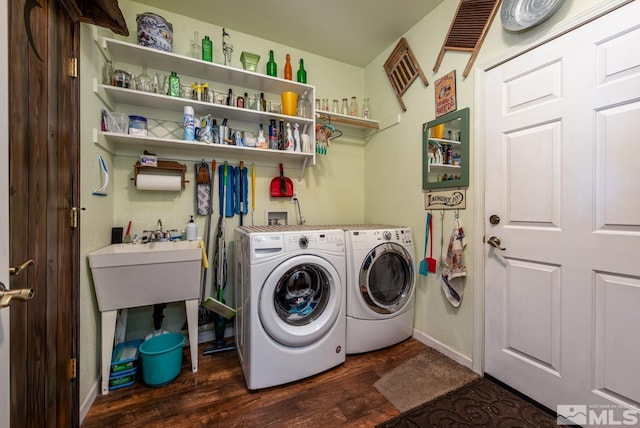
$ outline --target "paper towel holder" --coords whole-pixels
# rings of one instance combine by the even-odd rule
[[[156,171],[160,170],[171,171],[178,171],[181,175],[181,184],[183,191],[185,188],[185,183],[188,183],[189,181],[185,179],[185,175],[187,167],[186,166],[175,161],[158,160],[158,166],[148,166],[142,165],[140,161],[137,161],[134,166],[134,177],[130,179],[133,180],[135,185],[137,186],[137,180],[138,174],[142,171]]]

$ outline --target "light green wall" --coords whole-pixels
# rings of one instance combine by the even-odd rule
[[[421,154],[422,139],[421,128],[424,123],[435,118],[434,86],[436,80],[452,70],[456,70],[457,109],[471,107],[470,146],[470,185],[467,192],[467,208],[460,213],[467,241],[465,256],[468,271],[462,305],[454,309],[443,294],[438,276],[431,274],[427,277],[419,276],[416,298],[415,329],[423,334],[471,360],[473,356],[474,302],[474,242],[482,239],[483,231],[474,230],[475,217],[484,215],[473,206],[477,192],[483,192],[474,183],[476,155],[475,144],[476,89],[474,70],[464,79],[462,73],[468,62],[470,54],[447,51],[437,72],[432,71],[457,7],[458,1],[446,0],[404,35],[430,83],[426,88],[418,78],[402,97],[408,110],[403,113],[392,91],[382,67],[395,45],[390,46],[365,68],[365,88],[371,98],[372,110],[381,117],[393,117],[400,113],[400,123],[375,136],[365,145],[365,221],[373,223],[399,223],[412,226],[417,256],[422,257],[425,225],[424,195],[421,188],[422,161]],[[550,27],[600,3],[605,0],[568,0],[559,12],[541,25],[520,33],[509,33],[503,30],[498,13],[473,65],[477,66],[501,55],[507,50],[543,34]],[[439,259],[441,230],[439,212],[434,212],[434,255]],[[454,219],[453,211],[445,214],[444,236],[445,254]]]
[[[239,54],[244,50],[260,54],[259,70],[263,73],[269,49],[274,49],[281,76],[285,53],[290,53],[293,59],[304,58],[310,84],[315,85],[317,98],[369,97],[372,116],[386,129],[364,142],[359,137],[347,135],[333,143],[327,156],[319,156],[317,166],[307,169],[301,183],[293,181],[307,223],[317,224],[373,222],[406,225],[413,227],[417,257],[421,257],[424,238],[424,198],[421,188],[421,125],[434,118],[434,80],[454,69],[457,73],[457,108],[471,107],[472,122],[475,114],[475,86],[473,70],[465,80],[461,75],[469,56],[463,53],[447,52],[437,74],[431,71],[458,3],[452,0],[447,0],[405,35],[429,81],[428,88],[417,80],[402,97],[408,109],[402,113],[382,66],[395,44],[390,46],[365,68],[361,69],[237,32],[228,28],[234,48],[232,66],[240,67]],[[81,258],[86,261],[86,254],[109,244],[111,226],[123,226],[132,219],[134,232],[154,226],[159,216],[167,227],[181,228],[192,211],[193,183],[179,195],[145,194],[131,188],[133,158],[109,155],[94,144],[92,138],[93,129],[98,126],[101,105],[92,91],[92,78],[99,75],[103,61],[93,40],[94,27],[82,24],[81,45],[81,203],[83,208],[81,222]],[[467,209],[460,212],[469,244],[465,252],[468,270],[464,299],[460,308],[454,310],[444,299],[436,276],[419,277],[416,304],[415,329],[472,359],[473,335],[473,295],[474,265],[473,242],[482,238],[482,232],[473,229],[474,217],[482,214],[474,209],[475,192],[482,191],[474,185],[474,123],[471,127],[471,182],[467,196]],[[83,403],[99,378],[100,350],[99,315],[87,262],[81,265],[80,364],[80,399]],[[135,42],[135,14],[149,11],[157,12],[174,25],[174,52],[186,54],[195,29],[201,37],[208,33],[214,42],[214,62],[221,59],[221,27],[183,17],[126,0],[119,2],[132,35],[127,40]],[[564,19],[571,17],[605,0],[567,0],[565,5],[551,20],[534,29],[517,35],[503,32],[497,17],[474,64],[479,65]],[[277,173],[277,166],[264,163],[257,168],[257,197],[256,224],[263,224],[264,209],[288,209],[292,219],[295,214],[292,204],[271,200],[268,195],[268,183]],[[108,197],[93,197],[90,193],[101,185],[97,159],[98,154],[104,155],[112,177]],[[131,315],[130,330],[140,335],[151,326],[150,309],[145,309]],[[179,306],[169,310],[167,323],[174,326],[182,323]],[[453,214],[448,212],[445,223],[445,242],[452,228]],[[439,213],[435,215],[434,231],[437,245],[440,238]],[[235,219],[227,222],[227,237],[237,223]],[[286,174],[296,178],[298,171],[287,168]],[[205,229],[203,219],[198,219],[199,233]],[[439,245],[433,249],[439,256]],[[99,31],[112,38],[112,33]]]

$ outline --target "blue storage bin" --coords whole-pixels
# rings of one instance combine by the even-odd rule
[[[135,383],[137,368],[134,367],[133,369],[127,370],[119,373],[115,375],[110,376],[109,381],[109,390],[114,390],[126,387],[131,385]]]
[[[143,341],[141,339],[117,344],[112,354],[111,365],[111,374],[115,375],[119,375],[132,370],[136,368],[137,362],[139,355],[139,348]]]
[[[183,348],[185,338],[182,334],[176,333],[168,333],[155,336],[147,340],[140,345],[140,352],[142,368],[142,376],[145,383],[150,386],[162,386],[167,384],[174,380],[180,373],[182,364]]]

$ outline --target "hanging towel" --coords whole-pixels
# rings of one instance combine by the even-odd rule
[[[235,213],[235,173],[234,168],[229,165],[227,167],[227,180],[226,191],[224,195],[225,200],[224,203],[224,212],[226,217],[233,217]],[[225,165],[221,165],[218,167],[219,179],[219,210],[222,216],[223,208],[224,169]]]
[[[461,303],[463,295],[464,281],[466,274],[466,267],[464,257],[464,249],[466,245],[465,237],[462,225],[458,218],[456,218],[454,228],[451,235],[448,247],[446,260],[441,277],[441,282],[442,288],[448,300],[454,307],[458,307]]]
[[[195,180],[196,184],[195,189],[195,195],[196,213],[199,215],[209,215],[213,212],[212,201],[212,183],[208,164],[204,163],[195,163]],[[208,182],[206,183],[198,183],[198,173],[201,167],[205,169]],[[215,171],[210,172],[215,175]]]
[[[247,201],[248,195],[248,178],[247,174],[248,170],[245,166],[241,170],[240,167],[235,167],[235,212],[237,214],[248,214],[248,205]]]

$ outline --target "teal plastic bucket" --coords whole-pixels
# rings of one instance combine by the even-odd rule
[[[179,374],[181,370],[183,352],[182,348],[186,338],[182,334],[176,333],[169,333],[152,337],[141,344],[139,349],[142,367],[143,381],[148,385],[154,387],[166,385],[175,379]]]

